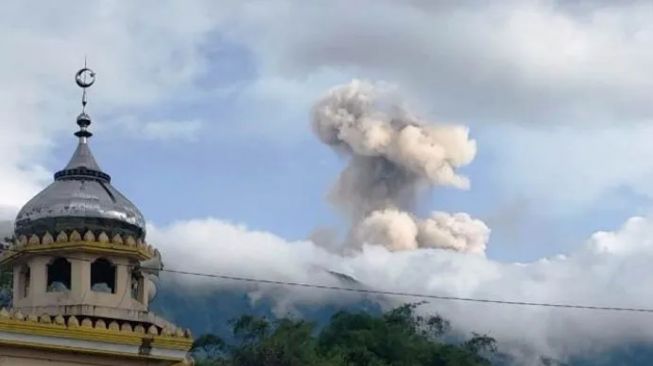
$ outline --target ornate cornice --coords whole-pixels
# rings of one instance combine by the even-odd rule
[[[139,260],[151,259],[155,254],[156,249],[141,240],[136,239],[132,236],[128,236],[123,238],[119,233],[110,238],[107,233],[102,232],[97,235],[91,231],[88,231],[82,236],[79,232],[75,231],[68,233],[62,231],[55,236],[47,232],[40,237],[36,235],[32,235],[28,237],[24,235],[19,236],[9,248],[0,255],[0,264],[4,264],[10,262],[18,256],[26,254],[40,254],[52,252],[73,251],[85,251],[90,253],[109,254],[127,255],[135,257]]]
[[[47,337],[54,337],[129,345],[141,345],[144,339],[149,339],[153,347],[187,351],[192,345],[193,340],[190,331],[175,327],[160,328],[152,324],[98,318],[67,316],[58,315],[54,316],[46,314],[38,316],[33,314],[25,315],[18,311],[7,310],[3,308],[0,312],[0,331]]]

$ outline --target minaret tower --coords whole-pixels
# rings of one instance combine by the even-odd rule
[[[104,344],[98,334],[107,334],[105,341],[110,339],[123,347],[123,353],[152,360],[160,356],[162,364],[173,364],[164,360],[183,361],[191,341],[189,333],[150,312],[149,303],[156,293],[155,280],[162,266],[159,252],[146,242],[145,219],[137,207],[111,185],[111,176],[100,168],[89,147],[91,117],[86,113],[87,89],[95,83],[96,74],[85,65],[75,76],[76,84],[83,89],[82,110],[76,120],[79,130],[73,134],[78,138],[77,147],[66,167],[55,173],[53,182],[28,202],[19,212],[15,221],[15,243],[0,258],[0,264],[13,268],[13,309],[0,311],[0,351],[3,339],[3,319],[17,323],[33,321],[45,327],[52,326],[64,337],[75,334],[79,341],[85,341],[84,337]],[[104,345],[98,345],[99,349],[108,348]]]

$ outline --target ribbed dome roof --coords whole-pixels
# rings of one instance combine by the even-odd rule
[[[48,231],[55,236],[57,232],[77,230],[82,233],[88,230],[99,232],[103,231],[109,234],[121,233],[143,239],[145,235],[145,219],[136,206],[110,184],[111,177],[100,169],[88,145],[87,138],[91,134],[83,129],[85,133],[80,138],[80,142],[69,163],[64,169],[56,173],[54,182],[33,198],[19,211],[15,223],[15,236],[36,234],[41,235]],[[78,117],[78,124],[87,120],[90,124],[90,119],[85,113]]]

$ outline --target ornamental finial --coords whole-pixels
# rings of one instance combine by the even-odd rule
[[[87,67],[87,62],[85,57],[84,67],[76,73],[75,78],[77,85],[83,89],[82,102],[82,111],[77,118],[77,123],[81,129],[75,133],[75,136],[79,137],[81,143],[86,143],[88,138],[93,134],[86,129],[91,123],[90,116],[84,111],[87,104],[87,90],[95,81],[95,72]]]

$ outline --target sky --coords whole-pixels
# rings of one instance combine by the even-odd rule
[[[651,143],[653,38],[652,5],[646,2],[464,1],[452,3],[425,1],[282,1],[94,2],[62,1],[49,4],[27,1],[4,2],[0,14],[0,219],[12,220],[20,206],[51,181],[53,173],[63,167],[75,147],[75,116],[79,113],[81,92],[72,79],[85,60],[97,74],[97,81],[89,90],[87,111],[93,117],[91,147],[102,168],[113,176],[113,184],[138,205],[152,227],[151,236],[168,243],[160,234],[204,223],[208,232],[213,225],[245,234],[270,236],[287,243],[307,243],[325,230],[344,238],[353,224],[331,197],[333,188],[353,157],[326,144],[314,130],[315,106],[334,88],[359,80],[390,90],[393,107],[409,111],[427,125],[464,126],[475,143],[474,159],[454,168],[471,182],[468,189],[433,183],[416,198],[410,215],[426,218],[431,211],[464,212],[490,229],[482,264],[473,264],[470,270],[504,271],[495,269],[550,260],[570,275],[580,268],[559,264],[557,258],[571,256],[577,264],[620,246],[604,244],[610,234],[643,249],[634,233],[646,233],[653,195],[653,147]],[[636,256],[653,254],[648,249],[610,263],[641,279]],[[589,297],[577,301],[603,301],[588,278]],[[538,264],[520,277],[537,278],[544,265]],[[417,250],[400,256],[435,255]],[[557,278],[541,282],[557,286],[565,282]],[[477,260],[460,259],[462,268]],[[353,259],[352,268],[368,268]],[[554,342],[543,348],[558,352]],[[214,246],[203,236],[197,242]],[[623,282],[635,283],[624,273]]]

